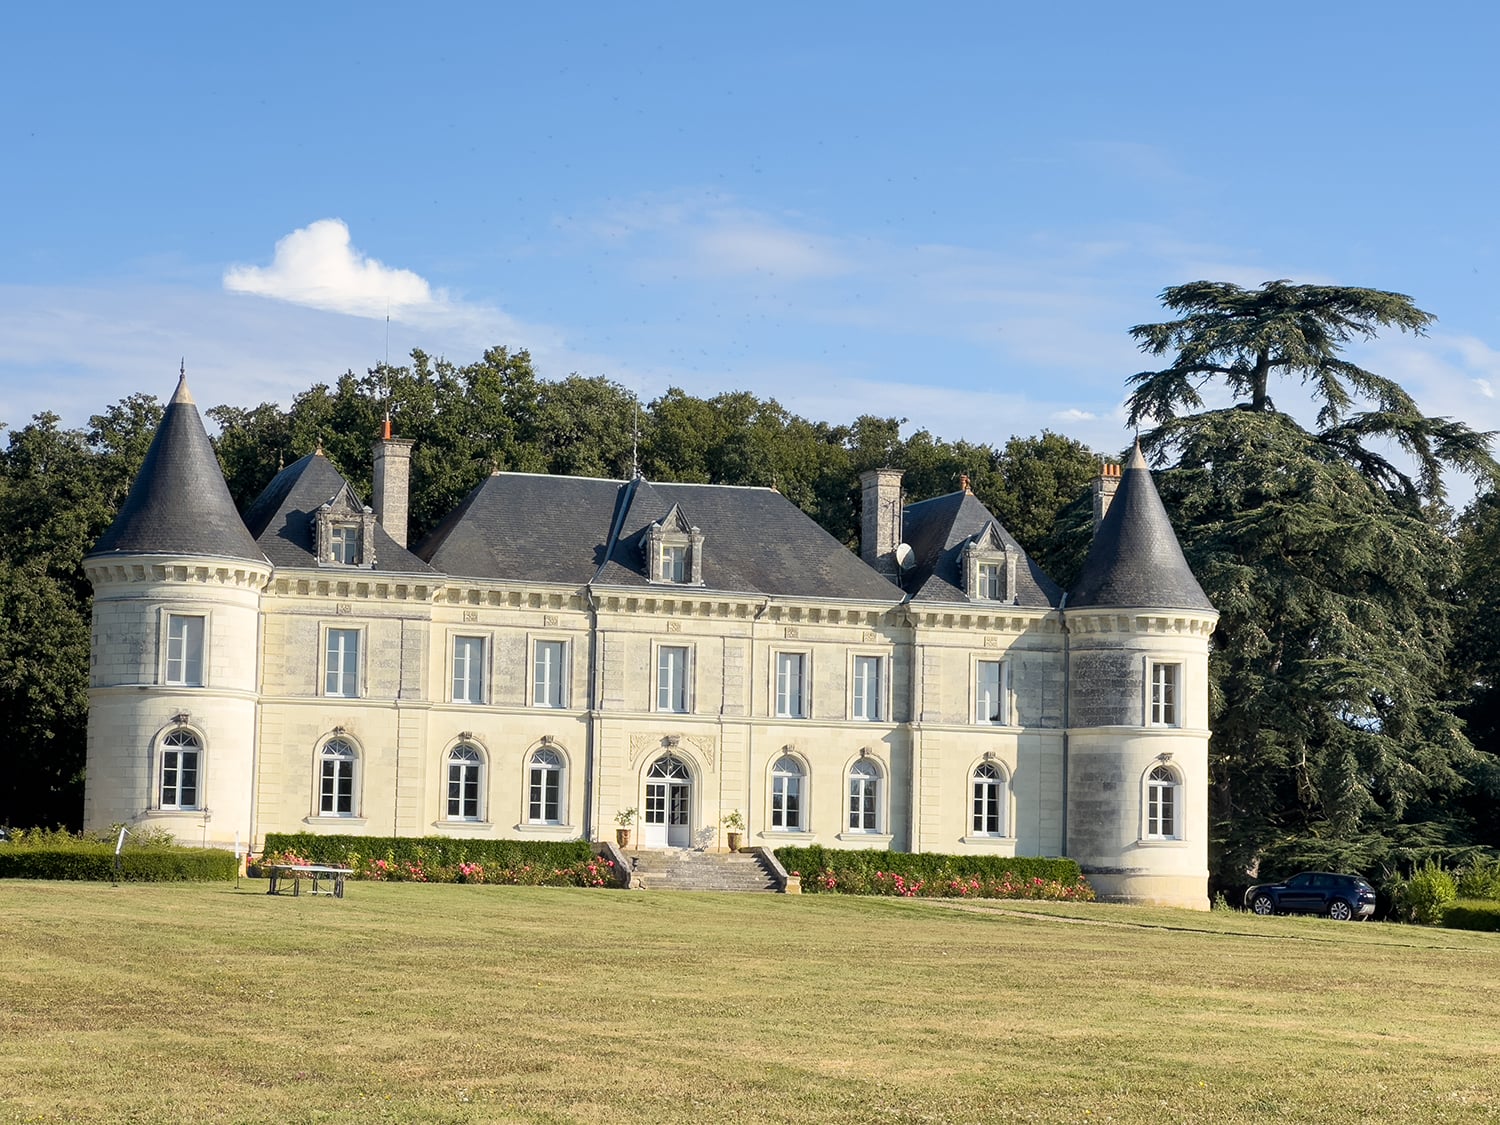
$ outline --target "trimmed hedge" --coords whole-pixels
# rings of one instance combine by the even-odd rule
[[[804,894],[822,892],[918,896],[1058,898],[1091,902],[1094,896],[1075,860],[1062,858],[1014,857],[833,849],[817,845],[806,847],[783,847],[775,850],[776,858],[788,872],[800,872]]]
[[[109,881],[116,877],[114,847],[108,844],[80,843],[72,846],[52,847],[0,847],[0,878]],[[238,865],[234,853],[218,849],[190,848],[127,848],[122,851],[120,879],[141,882],[181,881],[221,881],[235,879]]]
[[[353,878],[380,881],[447,883],[489,883],[507,885],[604,887],[618,885],[623,874],[608,857],[596,856],[594,846],[587,841],[468,840],[438,837],[403,838],[305,834],[268,834],[263,861],[323,864],[353,869]]]
[[[1500,901],[1486,900],[1471,900],[1461,899],[1447,906],[1442,915],[1442,926],[1446,928],[1488,932],[1500,932]]]

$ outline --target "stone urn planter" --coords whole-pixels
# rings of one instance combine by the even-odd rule
[[[617,845],[622,849],[628,849],[631,841],[632,829],[622,827],[616,829],[616,835]]]
[[[738,852],[741,846],[742,838],[741,832],[735,831],[727,831],[726,836],[728,849],[731,853]]]

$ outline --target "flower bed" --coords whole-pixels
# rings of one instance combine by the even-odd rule
[[[789,873],[802,875],[802,892],[880,895],[899,897],[994,898],[1091,902],[1096,897],[1074,860],[1060,859],[898,853],[872,850],[840,850],[815,847],[777,849],[776,856]]]
[[[456,840],[445,837],[406,838],[273,834],[267,837],[265,853],[257,860],[257,864],[321,864],[351,868],[356,879],[394,882],[473,883],[504,885],[605,887],[619,884],[613,862],[596,854],[586,841],[554,842],[487,840]]]

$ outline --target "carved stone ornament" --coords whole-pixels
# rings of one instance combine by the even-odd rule
[[[716,768],[717,739],[712,736],[695,737],[682,735],[634,734],[630,737],[628,764],[634,766],[645,753],[666,753],[685,747],[695,752],[711,770]]]

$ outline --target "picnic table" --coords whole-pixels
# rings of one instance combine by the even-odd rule
[[[327,895],[337,898],[344,898],[346,877],[353,873],[353,869],[323,865],[301,864],[274,864],[265,867],[269,880],[269,888],[266,894],[275,895],[281,892],[281,883],[289,881],[293,887],[291,892],[294,897],[300,896],[302,883],[305,876],[310,882],[310,895]]]

